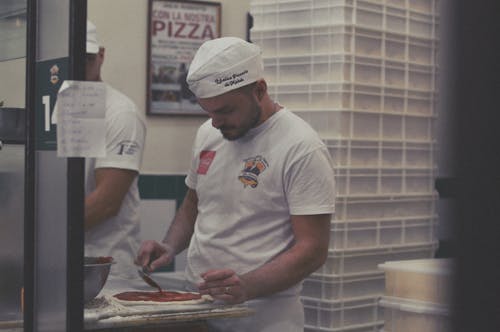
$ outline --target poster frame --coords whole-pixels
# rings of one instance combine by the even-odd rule
[[[196,101],[194,96],[187,86],[185,79],[191,60],[199,46],[207,40],[221,37],[221,2],[215,2],[192,0],[148,0],[148,9],[147,56],[146,80],[147,84],[146,99],[146,115],[206,115]],[[167,35],[163,40],[154,41],[154,37],[157,30]],[[161,13],[156,10],[159,6],[163,6]],[[170,59],[164,61],[161,57]],[[162,46],[156,45],[162,42]],[[167,74],[163,74],[166,68]]]

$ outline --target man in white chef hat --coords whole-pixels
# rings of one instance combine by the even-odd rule
[[[235,37],[225,37],[204,42],[195,55],[189,69],[187,81],[199,104],[210,118],[198,130],[194,144],[191,165],[185,181],[188,188],[186,196],[165,237],[161,242],[147,241],[143,243],[136,259],[137,264],[153,270],[171,261],[176,255],[188,247],[186,277],[195,290],[203,294],[209,294],[218,301],[234,304],[246,302],[256,313],[246,318],[209,320],[213,331],[252,331],[279,332],[303,331],[304,317],[302,305],[299,298],[303,279],[322,265],[327,258],[330,232],[330,221],[334,212],[335,190],[333,166],[326,146],[310,126],[290,111],[272,100],[265,80],[260,47]]]
[[[133,263],[135,256],[140,244],[139,233],[139,193],[137,183],[137,178],[142,160],[146,131],[145,121],[134,103],[124,94],[113,88],[109,84],[105,84],[106,93],[105,110],[106,138],[106,156],[98,158],[86,158],[85,195],[85,256],[112,256],[117,263],[111,268],[110,275],[126,278],[137,278],[136,268]],[[105,49],[98,42],[96,26],[91,22],[87,20],[86,65],[86,81],[102,82],[101,69],[104,60]]]

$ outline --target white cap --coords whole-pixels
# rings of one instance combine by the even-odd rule
[[[86,53],[95,54],[97,54],[99,50],[99,44],[97,38],[97,32],[96,27],[91,21],[87,21],[86,49]]]
[[[252,83],[263,77],[263,66],[260,47],[256,45],[239,38],[233,37],[224,37],[207,41],[203,43],[196,53],[190,65],[187,77],[187,82],[191,91],[199,98],[206,98],[216,96]]]

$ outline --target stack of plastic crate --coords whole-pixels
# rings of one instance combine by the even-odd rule
[[[252,0],[250,12],[254,20],[250,35],[251,40],[262,47],[266,76],[270,93],[273,98],[303,118],[317,131],[327,144],[335,162],[338,194],[335,217],[332,221],[329,257],[325,265],[305,280],[302,298],[305,307],[306,331],[378,331],[383,323],[383,314],[376,301],[384,293],[384,275],[376,266],[386,261],[426,258],[433,257],[436,247],[436,195],[434,191],[435,165],[435,135],[437,63],[438,42],[437,35],[439,20],[437,0]]]

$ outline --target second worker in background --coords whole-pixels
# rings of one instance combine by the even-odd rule
[[[87,158],[85,164],[85,256],[112,256],[117,263],[111,270],[112,275],[128,278],[137,278],[137,273],[133,262],[140,243],[140,221],[138,212],[140,201],[137,182],[144,148],[146,131],[145,121],[134,103],[125,95],[106,84],[105,118],[106,132],[106,156],[101,158]],[[87,25],[86,64],[86,81],[102,82],[101,67],[104,61],[105,48],[98,44],[96,26],[88,20]]]

